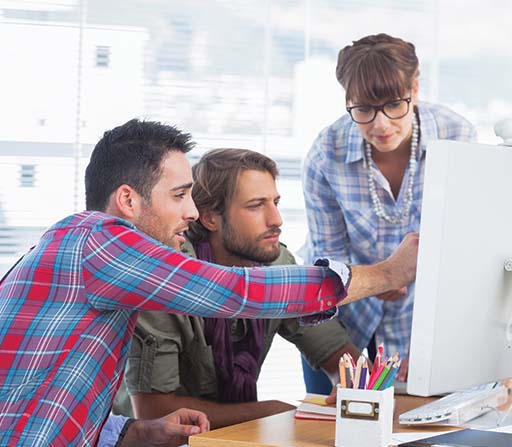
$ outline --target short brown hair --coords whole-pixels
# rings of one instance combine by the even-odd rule
[[[221,215],[228,209],[237,187],[240,174],[247,170],[254,170],[270,173],[275,180],[279,173],[276,163],[268,157],[260,153],[245,149],[216,149],[206,152],[192,168],[194,183],[192,190],[192,197],[200,214],[206,210],[210,210]],[[198,220],[189,224],[187,235],[194,244],[207,240],[208,232]]]
[[[395,99],[401,97],[412,88],[413,81],[419,74],[419,64],[414,45],[401,39],[381,33],[381,34],[367,36],[340,50],[336,70],[336,77],[345,90],[347,101],[356,101],[360,103],[377,103],[386,99]]]

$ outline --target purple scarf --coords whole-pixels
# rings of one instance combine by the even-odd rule
[[[204,318],[204,328],[206,341],[212,348],[216,372],[220,401],[233,403],[255,401],[257,400],[257,380],[259,373],[259,362],[264,342],[264,320],[248,320],[249,330],[244,339],[237,343],[235,352],[231,335],[232,320],[212,318]],[[198,259],[213,262],[211,248],[207,241],[194,246]]]

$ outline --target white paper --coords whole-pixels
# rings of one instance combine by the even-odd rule
[[[505,433],[509,433],[512,434],[512,425],[508,425],[506,426],[502,426],[494,428],[490,430],[489,431]]]
[[[424,432],[411,432],[393,433],[392,437],[393,443],[397,444],[414,441],[444,434],[448,433],[447,431],[439,432],[428,432],[422,431]]]

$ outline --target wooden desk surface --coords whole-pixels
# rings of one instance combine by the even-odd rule
[[[319,447],[333,447],[335,436],[335,422],[331,421],[303,420],[294,418],[295,410],[215,430],[210,432],[189,437],[189,447]],[[434,398],[423,398],[408,396],[397,396],[395,402],[394,426],[393,432],[443,431],[451,429],[446,427],[414,427],[412,429],[398,425],[398,415],[402,413],[431,401]]]

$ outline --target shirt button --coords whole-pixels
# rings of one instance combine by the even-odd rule
[[[328,300],[327,303],[328,306],[332,306],[332,301]]]

